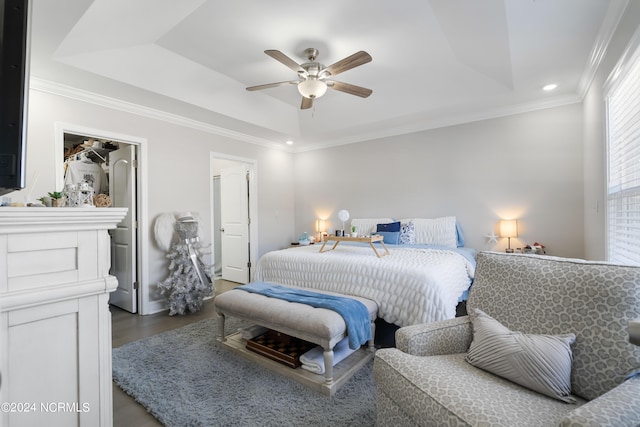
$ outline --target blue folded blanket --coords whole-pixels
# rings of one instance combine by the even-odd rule
[[[242,290],[292,302],[305,304],[317,308],[324,308],[334,310],[343,317],[346,325],[350,349],[356,349],[365,344],[368,340],[372,339],[369,313],[367,307],[359,301],[351,298],[313,292],[301,289],[291,288],[264,282],[255,282],[235,288]]]

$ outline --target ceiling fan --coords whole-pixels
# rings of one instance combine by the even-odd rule
[[[328,88],[365,98],[372,93],[371,89],[346,83],[330,80],[336,75],[372,61],[372,57],[366,51],[360,51],[345,58],[327,67],[316,61],[319,51],[314,48],[309,48],[303,51],[309,62],[299,64],[278,50],[266,50],[265,53],[296,72],[298,76],[297,80],[286,81],[247,87],[246,90],[252,91],[286,85],[297,85],[299,93],[303,96],[301,105],[301,109],[308,109],[312,107],[314,99],[319,98],[325,94]]]

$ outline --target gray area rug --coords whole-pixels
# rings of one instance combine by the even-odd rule
[[[245,359],[222,346],[216,339],[216,319],[206,319],[188,326],[156,335],[113,349],[113,378],[117,384],[166,426],[375,426],[375,387],[372,376],[372,360],[330,398],[274,373]],[[229,318],[226,326],[230,334],[243,324]]]

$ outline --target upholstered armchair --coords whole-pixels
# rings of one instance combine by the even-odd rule
[[[379,426],[607,426],[623,426],[640,425],[640,376],[634,375],[640,367],[640,347],[629,342],[629,321],[640,318],[640,268],[543,256],[480,252],[477,257],[476,275],[467,304],[469,315],[445,321],[400,328],[396,334],[396,348],[378,350],[375,355],[374,376],[377,387],[377,421]]]

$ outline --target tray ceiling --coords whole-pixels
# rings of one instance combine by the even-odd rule
[[[627,1],[621,0],[427,0],[347,2],[336,0],[313,3],[278,0],[213,1],[206,0],[33,0],[32,85],[46,86],[50,90],[95,94],[183,118],[226,132],[235,138],[276,146],[293,139],[293,150],[305,150],[387,136],[580,101]],[[310,46],[320,50],[319,61],[327,65],[363,49],[373,56],[372,62],[340,74],[336,80],[371,88],[374,94],[365,99],[331,90],[308,110],[300,110],[300,97],[294,84],[248,93],[246,86],[296,79],[293,71],[263,53],[267,49],[278,49],[299,63],[306,62],[302,51]],[[549,93],[541,88],[551,82],[559,86]]]

